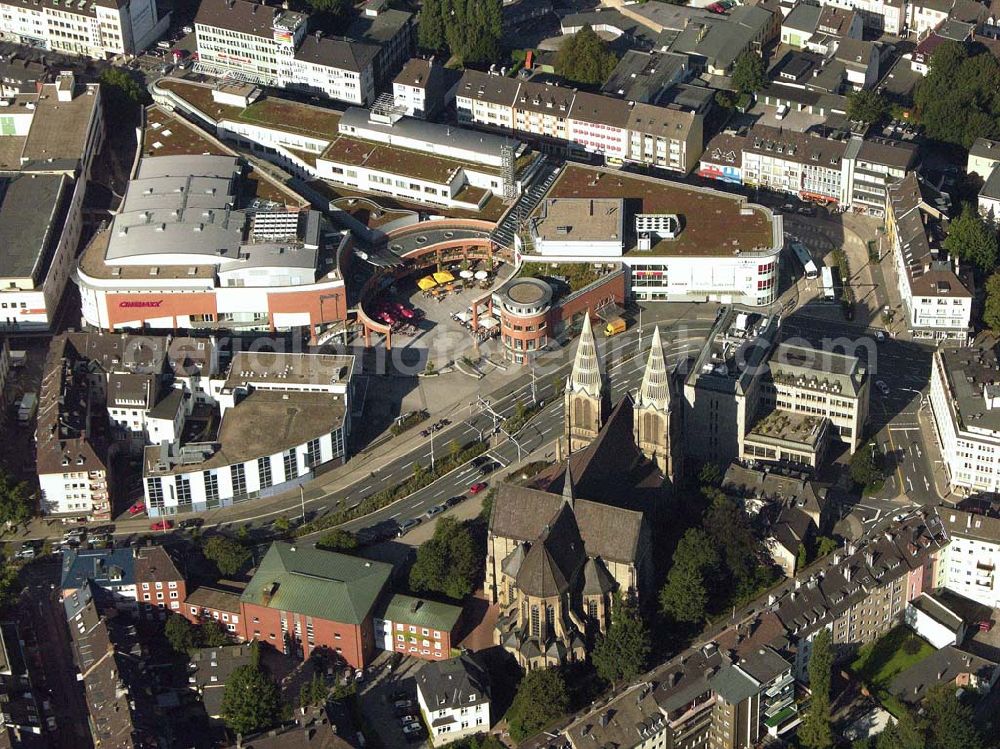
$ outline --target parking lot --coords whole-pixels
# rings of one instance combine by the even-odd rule
[[[393,654],[385,652],[380,654],[369,670],[374,676],[364,681],[360,694],[359,704],[366,722],[377,734],[384,747],[398,747],[406,745],[413,747],[429,746],[425,730],[408,738],[404,734],[402,721],[411,716],[419,722],[420,718],[416,695],[415,676],[424,662],[414,658],[403,658],[397,667],[390,669]]]

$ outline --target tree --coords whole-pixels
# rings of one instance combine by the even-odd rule
[[[558,52],[555,69],[559,75],[571,81],[587,85],[600,86],[606,82],[617,64],[617,58],[607,43],[596,34],[590,25],[585,25],[577,33],[563,40]]]
[[[859,121],[870,124],[878,122],[885,118],[889,111],[889,104],[882,95],[870,90],[864,89],[847,94],[847,117],[853,121]]]
[[[739,57],[734,64],[731,80],[734,88],[741,94],[754,94],[766,84],[764,63],[762,58],[758,53],[748,51]]]
[[[453,599],[460,600],[472,592],[481,565],[474,540],[468,528],[453,517],[442,517],[438,522],[432,538],[418,548],[415,562],[410,572],[410,585],[415,591],[440,593]]]
[[[322,535],[316,544],[317,548],[323,549],[328,551],[343,552],[351,552],[356,551],[359,545],[356,536],[349,531],[339,528],[335,528]]]
[[[286,515],[281,515],[273,521],[273,529],[281,536],[287,535],[291,527],[291,523],[289,519]]]
[[[418,44],[420,48],[428,52],[441,52],[446,48],[447,44],[445,29],[446,0],[424,0],[419,17],[418,34]]]
[[[878,486],[884,478],[882,467],[882,455],[877,446],[873,443],[860,446],[850,459],[849,474],[852,480],[858,487],[869,488]]]
[[[499,55],[502,26],[501,0],[450,0],[447,6],[448,10],[445,14],[445,34],[451,53],[465,65],[495,61]]]
[[[973,721],[973,711],[959,700],[954,686],[945,684],[936,687],[928,693],[926,707],[929,729],[929,749],[982,749],[984,742]]]
[[[165,637],[173,650],[180,654],[186,654],[192,651],[196,646],[196,634],[195,627],[185,617],[178,615],[171,615],[166,622],[164,630]]]
[[[231,576],[237,574],[251,557],[250,551],[245,545],[238,541],[221,535],[216,535],[208,539],[203,546],[204,556],[215,564],[220,573],[225,576]]]
[[[116,119],[131,121],[138,119],[141,108],[152,102],[149,93],[122,67],[108,67],[103,70],[100,77],[101,88],[109,114]]]
[[[918,725],[909,711],[904,709],[903,713],[899,715],[897,721],[890,723],[879,735],[875,743],[875,749],[925,749],[926,743],[923,729]]]
[[[982,273],[990,272],[996,266],[998,251],[998,241],[996,232],[984,222],[971,203],[966,203],[963,207],[961,214],[950,223],[947,236],[942,244],[947,251],[972,264]]]
[[[208,619],[199,626],[198,636],[198,640],[201,646],[206,647],[219,647],[230,643],[230,639],[228,634],[221,624],[213,619]]]
[[[705,572],[718,564],[718,556],[711,540],[702,529],[692,528],[685,533],[675,549],[667,581],[660,593],[660,606],[663,613],[675,621],[688,624],[694,624],[704,620],[708,603],[708,595],[704,581]]]
[[[605,635],[598,637],[591,657],[598,674],[602,678],[613,683],[632,680],[639,676],[645,669],[651,646],[649,630],[640,615],[636,603],[616,595],[611,614],[611,623]]]
[[[821,558],[835,551],[840,545],[836,539],[825,536],[821,536],[816,539],[816,558]]]
[[[983,322],[995,333],[1000,333],[1000,272],[995,272],[986,280],[986,295],[983,314]]]
[[[519,685],[511,705],[506,715],[511,738],[519,743],[531,736],[566,713],[569,708],[569,697],[565,682],[558,668],[535,669],[526,673]]]
[[[279,721],[281,714],[281,703],[278,687],[266,672],[258,665],[247,664],[237,667],[230,675],[225,686],[221,708],[221,715],[226,725],[238,735],[244,736],[270,728]]]
[[[796,570],[800,570],[804,568],[808,565],[808,552],[804,544],[800,543],[798,548],[796,562]]]
[[[314,705],[323,704],[329,694],[329,690],[324,681],[322,675],[315,672],[311,680],[301,686],[299,696],[299,707],[308,707]]]
[[[14,604],[18,599],[22,587],[19,582],[18,575],[18,567],[10,564],[5,564],[0,570],[0,609],[4,609]]]
[[[25,522],[30,518],[32,513],[27,496],[27,485],[23,482],[17,482],[7,471],[0,469],[0,522],[9,526],[18,525]]]
[[[915,113],[928,137],[968,149],[978,137],[995,137],[1000,131],[1000,98],[995,93],[1000,90],[1000,63],[985,49],[974,54],[962,43],[947,40],[935,50],[930,60],[928,75],[919,81],[914,93]]]
[[[339,17],[343,16],[350,11],[352,4],[351,0],[307,0],[306,4],[314,13],[334,17]]]
[[[721,469],[718,464],[709,462],[702,465],[699,473],[698,482],[701,487],[718,487],[723,482],[723,474]]]
[[[760,544],[752,530],[747,516],[736,503],[718,489],[703,489],[703,493],[711,503],[703,519],[703,526],[719,556],[722,565],[728,573],[726,577],[728,587],[740,597],[752,593],[758,583],[757,572],[759,568]]]
[[[831,632],[824,628],[813,639],[812,650],[808,666],[809,682],[811,697],[810,705],[799,731],[799,740],[806,749],[830,749],[834,744],[830,716],[830,689],[833,660]]]

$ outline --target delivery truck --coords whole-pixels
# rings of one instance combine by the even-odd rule
[[[605,328],[605,334],[609,337],[614,336],[626,330],[627,325],[625,320],[620,317],[615,317],[607,322]]]

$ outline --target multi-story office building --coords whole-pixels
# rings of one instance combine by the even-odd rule
[[[846,146],[845,142],[764,126],[753,127],[747,136],[743,150],[742,167],[743,184],[798,195],[803,198],[838,204],[844,201],[842,186],[843,159]]]
[[[674,105],[664,107],[578,91],[572,88],[514,79],[468,70],[459,82],[454,94],[459,121],[512,132],[535,141],[544,149],[601,155],[609,163],[619,164],[628,161],[686,173],[695,167],[703,147],[703,115]]]
[[[1000,518],[991,515],[977,514],[957,509],[940,508],[941,518],[951,540],[950,544],[939,552],[937,560],[935,587],[945,587],[969,599],[994,609],[1000,607],[1000,585],[997,578],[997,567],[1000,562]]]
[[[914,337],[951,340],[963,343],[969,338],[973,297],[968,282],[969,276],[961,271],[958,258],[944,259],[940,244],[943,233],[940,226],[941,211],[923,199],[920,182],[915,172],[911,172],[887,188],[885,209],[886,240],[893,255],[898,287],[907,315],[906,324]]]
[[[992,493],[1000,491],[1000,378],[998,372],[1000,361],[994,348],[974,347],[970,348],[940,348],[934,354],[931,373],[930,400],[936,430],[950,485],[953,491],[969,493]]]
[[[15,95],[0,112],[0,235],[4,240],[3,258],[0,262],[0,327],[9,330],[48,331],[72,271],[83,225],[83,206],[92,164],[104,141],[104,121],[98,84],[79,85],[71,73],[63,73],[53,83],[43,84],[37,93]]]
[[[168,27],[169,15],[158,17],[156,0],[131,0],[127,2],[112,0],[72,0],[62,3],[58,0],[43,0],[31,3],[20,0],[1,0],[0,5],[0,31],[6,39],[22,44],[62,53],[105,59],[121,55],[134,55],[142,52]]]
[[[413,51],[414,35],[412,14],[387,8],[383,0],[368,0],[362,14],[347,30],[344,37],[308,33],[308,16],[282,7],[271,7],[246,0],[202,0],[195,22],[200,72],[282,88],[291,88],[320,93],[331,98],[362,105],[371,104],[378,91],[389,83]]]
[[[888,186],[902,179],[917,166],[918,150],[913,144],[874,138],[865,139],[855,136],[849,142],[844,156],[846,184],[849,194],[845,197],[851,207],[857,212],[880,217],[884,216]]]
[[[549,262],[623,263],[628,269],[630,291],[634,298],[653,301],[708,300],[757,306],[769,305],[775,297],[779,255],[783,241],[781,216],[744,199],[708,189],[658,180],[653,178],[567,164],[528,223],[525,231],[515,237],[515,247],[527,261]]]

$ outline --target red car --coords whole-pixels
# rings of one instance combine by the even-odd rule
[[[128,513],[133,516],[142,512],[145,510],[144,500],[138,500],[128,508]]]
[[[475,495],[479,493],[484,490],[487,486],[487,482],[476,482],[470,486],[469,491],[470,494]]]
[[[171,529],[173,526],[173,522],[168,519],[162,519],[151,524],[150,529],[153,531],[163,531]]]

